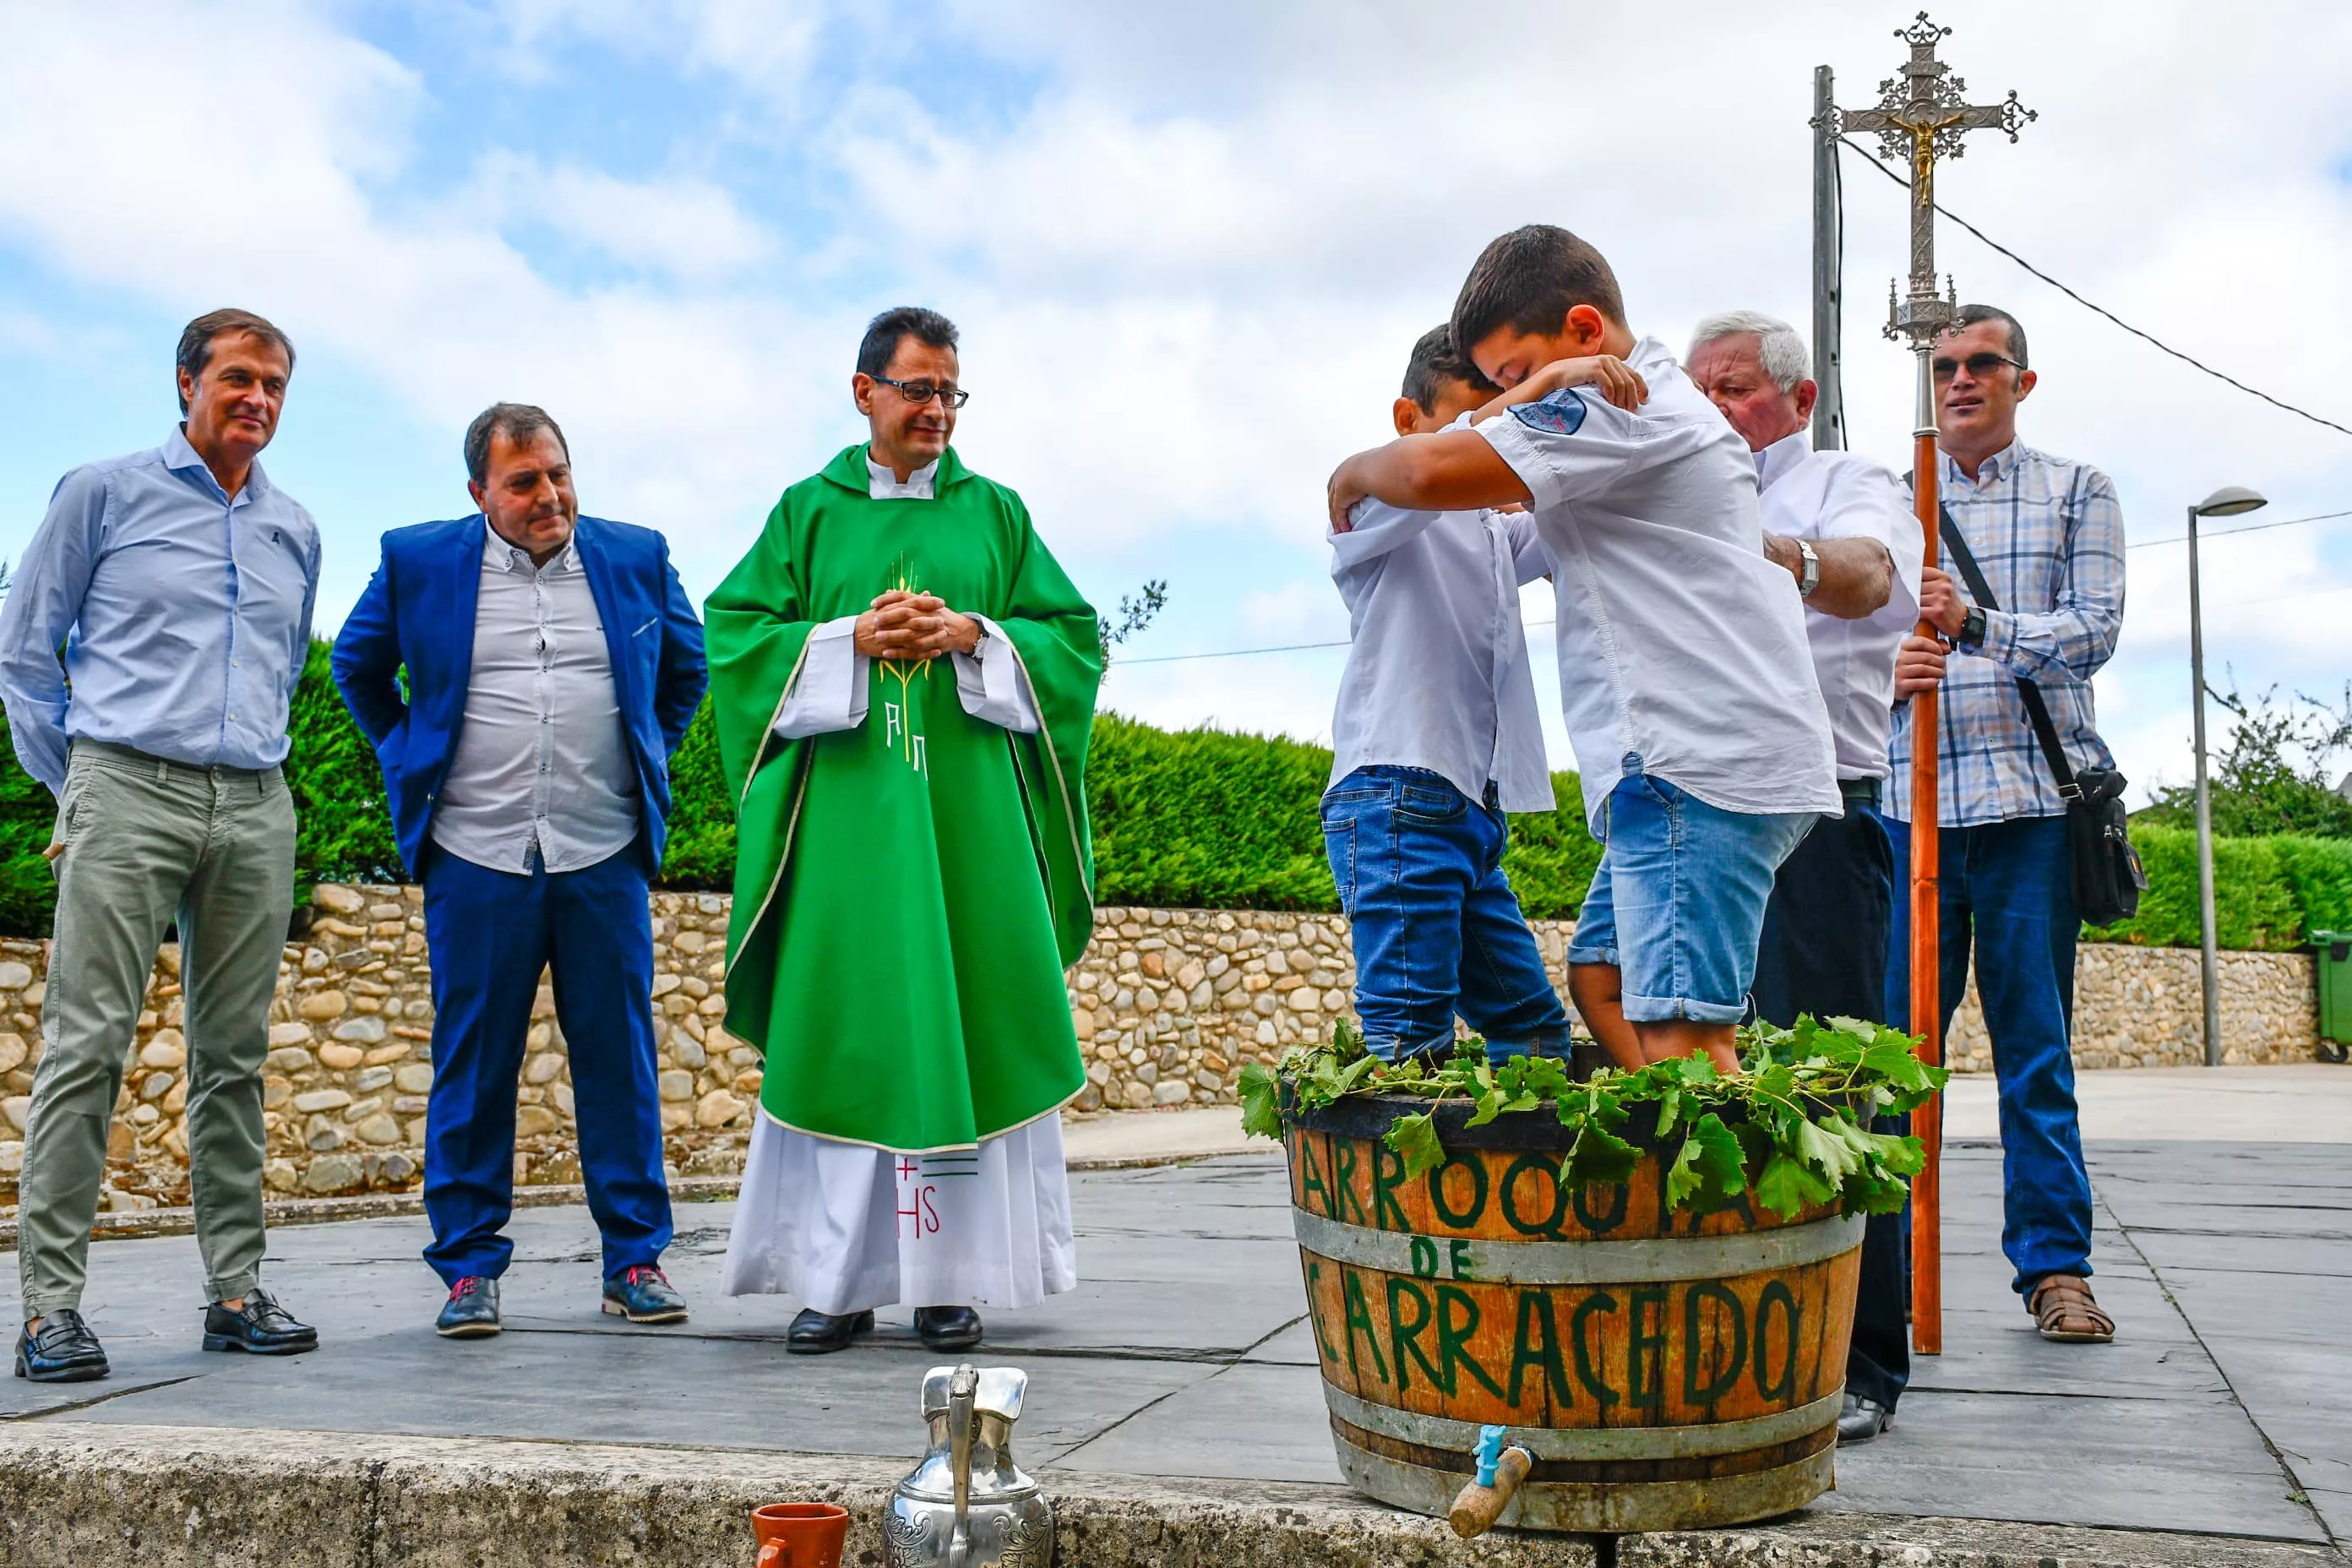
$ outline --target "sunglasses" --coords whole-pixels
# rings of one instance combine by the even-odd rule
[[[1931,360],[1931,374],[1937,383],[1951,381],[1961,364],[1965,364],[1972,379],[1987,379],[2001,365],[2012,366],[2021,371],[2027,368],[2022,363],[2004,354],[1988,351],[1970,355],[1964,361],[1939,356]]]
[[[874,381],[894,387],[908,403],[919,405],[929,403],[935,396],[941,398],[949,407],[961,408],[968,402],[971,394],[967,391],[950,386],[940,386],[928,381],[901,382],[884,376],[873,376]]]

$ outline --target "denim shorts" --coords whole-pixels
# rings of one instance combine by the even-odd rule
[[[1632,1023],[1685,1019],[1711,1024],[1737,1024],[1745,1015],[1765,912],[1777,869],[1818,819],[1814,813],[1759,815],[1730,812],[1704,803],[1663,778],[1637,772],[1620,780],[1604,805],[1604,853],[1570,937],[1570,963],[1614,964],[1621,970],[1623,1015]]]

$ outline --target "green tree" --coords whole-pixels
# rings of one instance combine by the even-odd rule
[[[2331,760],[2352,745],[2352,685],[2347,685],[2343,703],[2336,708],[2303,695],[2282,702],[2275,686],[2249,700],[2233,691],[2210,695],[2237,719],[2227,747],[2214,763],[2210,784],[2213,831],[2219,837],[2257,837],[2282,833],[2352,838],[2352,804],[2332,788],[2327,775]],[[2178,785],[2157,791],[2154,805],[2135,815],[2134,824],[2194,828],[2194,785]]]

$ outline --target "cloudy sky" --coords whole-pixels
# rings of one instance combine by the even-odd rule
[[[664,528],[692,592],[707,592],[751,539],[775,493],[859,433],[845,388],[861,323],[887,304],[929,302],[964,326],[965,456],[1026,495],[1050,542],[1099,604],[1163,577],[1172,603],[1109,680],[1108,701],[1147,719],[1326,735],[1340,650],[1197,659],[1179,656],[1345,637],[1320,551],[1322,477],[1348,451],[1380,438],[1410,341],[1443,317],[1481,244],[1520,222],[1563,222],[1601,245],[1622,278],[1634,326],[1677,344],[1707,310],[1750,305],[1808,321],[1811,68],[1832,64],[1849,105],[1873,101],[1915,3],[1527,6],[1507,12],[1366,0],[1134,7],[1028,0],[849,5],[803,0],[405,0],[405,4],[0,3],[0,553],[17,554],[65,468],[158,441],[170,426],[170,348],[191,314],[232,301],[274,317],[302,355],[270,470],[324,525],[323,629],[341,621],[389,527],[467,510],[457,443],[471,413],[496,397],[544,403],[568,427],[587,510]],[[2089,297],[2248,382],[2352,425],[2341,342],[2352,332],[2352,8],[2279,0],[2223,28],[2211,5],[1946,5],[1951,58],[1979,99],[2016,88],[2042,117],[2017,146],[1981,136],[1940,187],[1945,203]],[[2124,647],[2098,685],[2104,725],[2139,786],[2188,775],[2185,504],[2223,483],[2256,485],[2274,504],[2245,523],[2352,510],[2352,438],[2281,414],[2137,344],[1955,230],[1941,250],[1961,289],[2022,316],[2044,381],[2026,411],[2027,439],[2114,474],[2133,541]],[[2214,542],[2205,555],[2209,659],[2241,687],[2339,690],[2352,669],[2352,518]],[[1857,448],[1905,460],[1908,359],[1877,335],[1885,279],[1903,264],[1901,193],[1849,158],[1847,398]]]

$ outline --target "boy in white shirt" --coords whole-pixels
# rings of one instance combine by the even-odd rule
[[[1450,1052],[1456,1012],[1486,1038],[1494,1061],[1516,1053],[1566,1055],[1569,1022],[1500,862],[1508,837],[1505,812],[1551,811],[1554,802],[1519,609],[1518,586],[1550,569],[1525,512],[1406,510],[1367,500],[1332,524],[1333,578],[1350,612],[1352,642],[1333,721],[1335,764],[1320,813],[1332,874],[1353,929],[1356,1011],[1369,1047],[1388,1060]],[[1500,394],[1454,353],[1444,324],[1415,343],[1392,416],[1399,435],[1440,430]]]
[[[1763,554],[1755,468],[1744,444],[1654,339],[1634,339],[1612,271],[1595,248],[1559,227],[1532,225],[1496,239],[1481,256],[1454,306],[1452,336],[1484,375],[1512,391],[1465,429],[1412,435],[1343,462],[1328,484],[1334,521],[1368,496],[1397,506],[1452,510],[1528,502],[1556,574],[1562,702],[1595,833],[1607,845],[1570,949],[1570,993],[1598,1040],[1623,1066],[1702,1053],[1735,1070],[1734,1027],[1744,1012],[1774,871],[1820,815],[1841,813],[1829,724],[1814,679],[1796,588]],[[1629,366],[1647,385],[1639,410],[1617,406],[1596,387]]]

